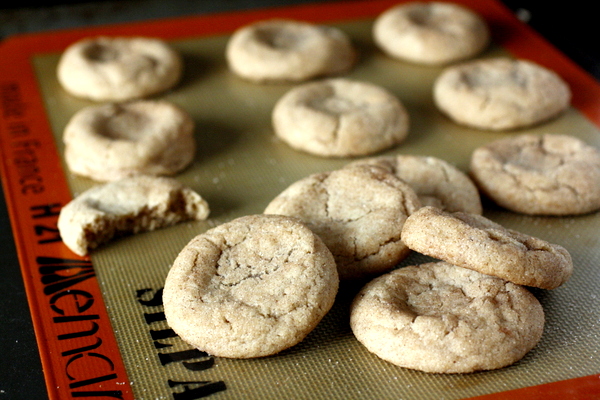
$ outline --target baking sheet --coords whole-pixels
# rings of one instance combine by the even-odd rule
[[[274,137],[269,117],[276,100],[295,85],[249,83],[233,75],[225,66],[224,49],[229,33],[207,35],[186,34],[168,40],[184,55],[185,77],[177,88],[159,97],[181,105],[194,117],[199,151],[192,166],[176,177],[206,198],[212,211],[208,221],[187,223],[114,241],[93,252],[91,258],[133,392],[136,399],[183,398],[295,398],[457,399],[592,375],[600,372],[598,323],[600,319],[599,277],[600,247],[598,236],[600,221],[598,214],[561,218],[524,216],[504,211],[486,202],[485,216],[504,225],[564,246],[572,254],[576,269],[569,283],[553,291],[533,290],[546,311],[546,328],[540,344],[515,365],[500,370],[464,375],[427,374],[394,366],[367,352],[354,338],[348,324],[348,305],[359,286],[342,284],[335,306],[316,329],[300,344],[275,356],[250,360],[228,360],[197,352],[171,333],[161,314],[160,291],[169,268],[181,248],[193,237],[211,227],[243,215],[261,213],[271,199],[293,182],[315,172],[338,169],[351,159],[324,159],[295,151]],[[403,101],[412,120],[408,139],[398,147],[380,154],[411,154],[437,156],[466,171],[472,149],[493,140],[522,133],[568,133],[600,148],[600,129],[574,106],[558,118],[537,127],[508,133],[480,131],[458,126],[441,115],[432,104],[431,87],[442,68],[417,66],[390,59],[375,48],[370,35],[373,18],[369,2],[363,2],[366,17],[329,21],[350,35],[360,54],[359,62],[345,77],[376,83],[389,89]],[[94,103],[72,97],[61,89],[54,74],[60,51],[36,55],[31,59],[58,153],[62,159],[62,132],[70,117],[81,108]],[[70,174],[63,164],[66,181],[73,197],[96,183]],[[509,52],[496,41],[481,57],[510,56]],[[413,254],[399,266],[422,262],[426,258]]]

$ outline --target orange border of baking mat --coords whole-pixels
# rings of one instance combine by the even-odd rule
[[[93,35],[132,35],[161,37],[167,39],[225,34],[251,21],[273,17],[285,17],[316,22],[336,22],[375,17],[401,0],[363,0],[357,1],[307,4],[185,17],[18,36],[0,43],[0,132],[1,176],[48,390],[50,399],[100,396],[130,400],[133,395],[90,258],[75,256],[60,240],[56,224],[59,208],[70,200],[71,196],[46,114],[30,58],[37,54],[61,51],[76,40]],[[489,22],[496,42],[517,57],[530,59],[555,70],[571,85],[574,95],[572,104],[600,128],[600,86],[597,81],[556,49],[530,28],[516,19],[508,8],[494,0],[456,0],[478,12]],[[600,374],[476,397],[480,400],[522,399],[590,399],[600,397]]]

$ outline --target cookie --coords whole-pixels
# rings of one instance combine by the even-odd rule
[[[566,135],[548,134],[541,135],[525,134],[496,141],[475,149],[472,155],[470,165],[471,176],[483,193],[503,207],[515,212],[534,215],[553,215],[558,216],[584,214],[600,209],[600,153],[597,149],[574,137]]]
[[[328,172],[314,174],[295,182],[273,199],[263,212],[267,214],[287,215],[299,218],[325,242],[335,258],[340,278],[348,280],[369,277],[389,270],[409,254],[409,250],[400,239],[401,228],[407,217],[421,206],[418,197],[410,187],[385,169],[374,166],[355,166]]]
[[[139,100],[131,102],[99,105],[85,107],[75,114],[66,125],[63,136],[65,147],[65,160],[70,171],[78,175],[88,177],[98,181],[110,181],[133,175],[172,175],[182,170],[192,162],[196,151],[196,144],[194,136],[194,122],[186,111],[175,105],[165,101]]]
[[[320,239],[297,219],[281,216],[251,215],[241,217],[212,229],[192,239],[177,256],[166,278],[163,295],[164,311],[168,324],[185,341],[197,348],[215,356],[231,358],[251,358],[272,355],[299,343],[312,331],[332,306],[338,289],[339,281],[332,255]]]
[[[180,54],[164,41],[155,38],[135,37],[102,37],[86,38],[72,44],[63,53],[58,63],[57,72],[58,81],[66,91],[75,96],[97,101],[123,101],[147,97],[171,89],[180,81],[183,71],[183,64]]]
[[[409,115],[399,99],[384,88],[370,83],[340,78],[334,78],[299,85],[289,91],[277,101],[272,113],[272,121],[275,133],[283,141],[295,149],[323,157],[347,157],[369,155],[392,147],[402,142],[408,134],[409,126]]]
[[[554,72],[530,61],[505,58],[492,58],[494,59],[477,60],[446,68],[434,82],[433,95],[437,108],[456,123],[484,130],[504,131],[536,125],[558,116],[569,107],[571,98],[570,88],[562,78]]]
[[[554,289],[565,283],[571,276],[573,269],[572,259],[568,251],[563,247],[517,231],[506,228],[480,215],[459,212],[448,213],[433,207],[424,207],[409,216],[403,224],[401,240],[412,250],[459,266],[504,279],[516,284],[547,289]]]
[[[149,231],[173,225],[186,220],[202,220],[208,217],[209,207],[206,201],[197,193],[172,178],[145,176],[136,176],[92,187],[79,195],[61,209],[58,220],[58,228],[64,244],[77,254],[82,256],[101,245],[119,236]]]
[[[242,27],[235,31],[228,41],[226,48],[226,57],[230,70],[242,78],[257,82],[281,81],[298,82],[321,76],[340,74],[346,72],[354,65],[356,57],[354,48],[348,36],[342,31],[333,27],[286,19],[270,19],[256,22]]]
[[[457,4],[438,2],[411,2],[395,6],[382,13],[375,21],[373,28],[374,41],[379,48],[391,57],[419,64],[434,65],[442,65],[473,57],[482,52],[488,45],[490,41],[490,34],[488,26],[484,19],[470,9]]]
[[[400,268],[373,280],[362,289],[352,303],[350,322],[354,335],[368,350],[384,360],[403,367],[433,373],[465,373],[502,368],[517,362],[538,343],[542,336],[545,318],[541,304],[527,289],[504,280],[443,262],[438,262]]]
[[[478,189],[467,175],[451,164],[441,159],[430,156],[396,155],[394,156],[383,156],[360,160],[349,164],[349,166],[366,163],[379,166],[387,169],[413,188],[418,196],[423,206],[428,205],[437,207],[443,210],[451,212],[459,211],[482,214],[482,205]]]

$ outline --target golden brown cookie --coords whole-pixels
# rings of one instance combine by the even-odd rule
[[[340,78],[335,78],[302,84],[292,89],[279,99],[272,112],[273,127],[277,136],[293,148],[323,157],[344,157],[368,155],[390,148],[402,142],[408,134],[409,126],[409,116],[404,106],[396,96],[384,88],[370,83]]]
[[[140,37],[101,37],[83,39],[69,46],[61,56],[57,69],[58,80],[64,89],[73,95],[97,101],[123,101],[142,98],[171,89],[180,81],[183,71],[183,64],[180,54],[168,44],[160,39]]]
[[[463,6],[456,4],[441,2],[426,2],[414,1],[392,7],[381,14],[375,21],[373,29],[373,34],[375,42],[383,51],[392,57],[420,64],[441,65],[473,57],[483,51],[487,46],[490,40],[489,29],[486,22],[478,14]]]
[[[230,221],[192,239],[178,255],[166,278],[163,295],[164,311],[168,324],[182,339],[195,347],[212,355],[233,358],[248,358],[272,355],[297,344],[315,327],[332,306],[338,289],[339,280],[332,255],[320,239],[298,220],[284,216],[252,215]]]
[[[321,76],[340,74],[349,70],[354,64],[356,57],[352,43],[346,34],[337,28],[305,22],[285,19],[270,19],[257,22],[241,27],[233,33],[226,47],[226,56],[229,67],[236,74],[246,79],[259,82],[278,81],[286,81],[297,82]]]
[[[398,269],[375,279],[364,287],[354,299],[351,310],[351,327],[355,336],[367,349],[381,358],[399,366],[434,373],[464,373],[502,368],[518,361],[536,345],[542,336],[545,318],[541,304],[527,289],[504,280],[443,262],[437,262]]]
[[[153,175],[172,175],[182,170],[192,162],[196,151],[196,144],[194,136],[194,122],[186,111],[176,105],[165,101],[138,100],[132,102],[91,106],[83,108],[74,115],[65,127],[63,138],[65,145],[65,160],[71,172],[100,181],[109,181],[140,174]]]
[[[207,203],[200,195],[172,178],[145,176],[136,176],[92,187],[79,195],[62,208],[58,220],[58,226],[63,242],[76,254],[83,255],[118,236],[154,230],[188,220],[202,220],[208,218],[209,208]]]
[[[485,130],[511,130],[541,123],[559,115],[569,107],[571,98],[570,88],[562,78],[554,72],[530,61],[505,58],[493,58],[473,61],[449,67],[441,73],[434,83],[433,94],[436,107],[457,123]]]
[[[553,289],[565,283],[571,276],[573,269],[572,259],[568,251],[563,247],[523,233],[508,229],[480,215],[459,212],[448,213],[433,207],[423,207],[408,217],[403,225],[402,240],[410,249],[441,260],[486,274],[496,276],[516,284],[548,289]]]
[[[397,155],[395,156],[382,156],[359,160],[348,165],[352,166],[365,163],[384,167],[411,186],[419,197],[423,206],[427,205],[434,206],[450,212],[460,211],[478,214],[482,214],[482,206],[480,196],[477,188],[467,175],[451,164],[439,158],[428,156]]]
[[[591,212],[600,209],[600,152],[595,148],[572,136],[551,134],[540,135],[526,134],[495,141],[480,147],[473,151],[470,168],[472,177],[483,193],[503,207],[516,212],[535,215],[573,215]]]
[[[401,228],[407,216],[420,207],[420,201],[412,189],[405,183],[383,168],[365,165],[345,168],[329,172],[313,174],[294,183],[273,199],[264,212],[268,214],[279,214],[297,217],[322,238],[325,243],[333,253],[341,279],[357,279],[371,276],[387,271],[408,255],[409,250],[400,239]]]

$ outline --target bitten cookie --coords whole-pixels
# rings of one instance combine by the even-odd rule
[[[480,215],[459,212],[448,213],[433,207],[423,207],[408,217],[403,225],[401,238],[410,249],[441,260],[486,274],[496,276],[516,284],[548,289],[553,289],[565,283],[571,276],[573,269],[572,259],[568,251],[563,247],[523,233],[508,229]]]
[[[329,172],[313,174],[292,184],[274,199],[270,203],[265,210],[265,214],[278,214],[297,217],[322,238],[333,254],[341,279],[359,279],[387,271],[408,255],[409,250],[400,239],[401,228],[407,216],[420,207],[420,202],[414,191],[406,184],[384,169],[376,166],[356,166]]]
[[[384,88],[370,83],[338,78],[302,84],[292,89],[279,99],[272,112],[272,120],[275,134],[293,148],[323,157],[343,157],[369,155],[394,146],[402,142],[407,137],[409,126],[409,115],[400,100]]]
[[[65,127],[63,138],[65,145],[65,160],[69,168],[73,173],[100,181],[110,181],[128,176],[144,174],[153,175],[172,175],[182,170],[193,161],[196,149],[194,134],[194,122],[186,111],[175,105],[164,101],[140,100],[121,104],[108,104],[86,107],[75,114]]]
[[[513,60],[506,57],[474,61],[450,67],[441,73],[434,83],[433,94],[435,103],[439,110],[458,123],[480,129],[489,130],[511,130],[541,123],[559,115],[569,107],[571,98],[570,88],[556,73],[537,64],[524,60]]]
[[[182,76],[183,64],[180,54],[165,42],[159,39],[139,37],[98,37],[83,39],[66,48],[59,61],[57,71],[58,80],[64,89],[73,95],[97,101],[122,101],[147,97],[167,90],[175,86]]]
[[[83,255],[118,236],[154,230],[188,220],[202,220],[208,217],[209,207],[206,201],[197,193],[172,178],[144,176],[136,176],[92,187],[79,195],[62,208],[58,220],[58,227],[63,242],[76,254]]]
[[[600,209],[600,152],[595,148],[572,136],[551,134],[539,135],[526,134],[496,141],[480,147],[473,152],[470,166],[471,176],[483,193],[503,207],[516,212],[535,215],[571,215],[587,213]]]
[[[338,289],[339,281],[332,255],[320,239],[298,220],[281,216],[252,215],[239,218],[212,229],[192,239],[178,255],[166,278],[163,295],[164,311],[168,324],[182,339],[195,347],[212,355],[231,358],[252,358],[275,354],[300,342],[312,331],[332,306]]]
[[[397,155],[395,156],[383,156],[360,160],[349,164],[349,166],[359,165],[365,163],[379,166],[387,169],[412,187],[418,196],[423,206],[428,205],[437,207],[450,212],[460,211],[478,214],[482,214],[482,206],[480,196],[477,188],[467,175],[449,163],[439,158],[428,156]]]
[[[434,373],[464,373],[502,368],[518,361],[538,343],[543,332],[545,318],[541,304],[527,289],[504,280],[443,262],[438,262],[397,269],[370,282],[357,295],[352,304],[350,322],[353,333],[367,349],[381,358],[399,366]]]
[[[226,58],[230,69],[236,74],[246,79],[259,82],[272,81],[286,81],[297,82],[321,76],[340,74],[349,70],[354,64],[356,57],[352,43],[345,33],[336,28],[299,21],[283,19],[271,19],[253,23],[240,28],[233,33],[226,47]]]
[[[375,21],[373,29],[373,34],[375,42],[383,51],[392,57],[420,64],[441,65],[473,57],[481,52],[488,46],[490,39],[489,29],[486,22],[476,13],[465,7],[456,4],[437,2],[411,2],[395,6],[382,13]]]

